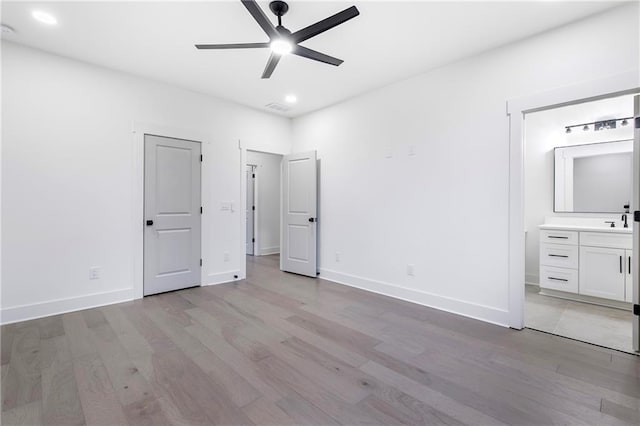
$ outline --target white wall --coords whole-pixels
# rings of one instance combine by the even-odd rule
[[[501,324],[508,324],[508,238],[509,140],[506,102],[511,99],[637,69],[638,65],[638,6],[632,4],[539,36],[453,64],[389,86],[294,120],[293,125],[293,151],[317,150],[322,166],[321,183],[320,273],[323,277]],[[415,276],[407,276],[407,264],[414,265]],[[336,261],[335,252],[341,252],[340,262]]]
[[[211,143],[204,146],[203,180],[203,263],[205,284],[231,280],[234,274],[243,275],[244,247],[241,234],[244,213],[241,209],[241,152],[238,141],[246,148],[285,153],[290,152],[290,120],[274,116],[214,98],[12,44],[2,42],[2,264],[2,321],[6,322],[133,298],[134,278],[134,240],[143,220],[133,216],[136,184],[135,169],[133,122],[139,122],[206,135]],[[88,274],[90,266],[102,267],[102,279],[89,281]],[[220,210],[221,201],[235,201],[235,213]],[[224,262],[224,252],[230,253],[230,261]]]
[[[251,165],[256,165],[256,195],[257,201],[256,208],[257,222],[255,255],[261,255],[276,254],[280,252],[280,180],[282,155],[251,151],[247,151],[246,162]]]
[[[590,130],[586,132],[579,128],[574,129],[570,134],[565,133],[565,126],[614,118],[633,116],[633,97],[628,95],[619,97],[590,102],[526,114],[525,125],[525,221],[527,233],[526,240],[526,283],[539,284],[539,234],[538,225],[543,224],[546,216],[585,217],[601,217],[610,220],[620,220],[620,215],[565,213],[554,213],[554,148],[559,147],[620,140],[633,138],[633,126],[619,127],[615,129],[597,132]]]

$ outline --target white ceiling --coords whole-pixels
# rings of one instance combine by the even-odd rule
[[[299,102],[285,115],[296,116],[331,105],[342,100],[480,52],[533,35],[618,5],[612,1],[565,2],[545,1],[521,2],[362,2],[291,1],[289,13],[283,18],[283,25],[294,31],[356,4],[361,16],[300,44],[344,60],[341,66],[335,67],[291,55],[283,58],[270,80],[260,79],[269,54],[267,49],[225,51],[197,51],[193,43],[261,42],[269,40],[239,0],[210,2],[2,2],[2,23],[12,26],[17,33],[2,36],[8,40],[65,56],[150,78],[220,97],[263,110],[271,102],[284,103],[285,94],[296,93]],[[37,8],[57,16],[58,26],[46,26],[34,20],[30,13]],[[275,18],[268,9],[268,1],[259,1],[267,16]]]

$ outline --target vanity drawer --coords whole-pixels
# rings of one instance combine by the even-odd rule
[[[546,266],[552,266],[564,268],[572,268],[577,269],[579,264],[578,259],[579,253],[578,246],[574,246],[558,244],[543,243],[540,247],[540,264]]]
[[[603,232],[580,232],[580,246],[586,246],[597,247],[614,248],[632,250],[632,234],[611,233]]]
[[[577,231],[548,230],[540,230],[540,243],[549,243],[571,245],[578,245],[579,240]]]
[[[540,287],[567,292],[578,293],[579,288],[578,283],[578,271],[574,269],[569,269],[545,266],[540,266]]]

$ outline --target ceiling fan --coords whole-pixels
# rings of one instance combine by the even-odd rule
[[[286,14],[289,8],[288,4],[283,1],[272,1],[269,5],[270,10],[278,17],[278,27],[274,26],[264,13],[255,0],[240,0],[270,39],[270,42],[256,43],[218,44],[195,44],[196,49],[236,49],[259,48],[271,48],[271,54],[262,75],[263,80],[269,78],[283,55],[291,53],[303,57],[336,66],[343,64],[342,60],[299,45],[299,43],[322,33],[359,15],[358,8],[352,6],[338,13],[293,33],[282,25],[282,16]]]

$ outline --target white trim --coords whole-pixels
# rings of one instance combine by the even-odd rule
[[[259,250],[258,256],[263,256],[268,255],[279,254],[280,252],[280,247],[278,246],[272,246],[274,247],[270,247],[264,248]]]
[[[472,303],[457,299],[445,297],[434,294],[399,286],[393,284],[339,272],[323,268],[320,268],[320,274],[319,278],[341,284],[406,301],[426,306],[443,311],[507,327],[509,326],[509,312],[507,311]]]
[[[240,223],[240,230],[239,237],[241,241],[240,245],[241,249],[240,253],[240,271],[238,271],[239,279],[246,279],[246,245],[247,237],[246,214],[246,207],[247,197],[246,193],[247,189],[246,175],[247,149],[244,145],[243,141],[238,140],[238,146],[240,158],[240,212],[242,212]],[[255,252],[255,244],[254,246],[254,254]],[[255,234],[255,227],[254,229],[254,236]]]
[[[524,203],[524,113],[604,98],[612,95],[636,92],[640,86],[639,69],[634,69],[626,72],[592,81],[584,82],[509,101],[507,103],[508,128],[510,140],[509,197],[509,265],[508,274],[509,325],[513,328],[520,329],[524,328],[525,278],[525,248]]]
[[[132,240],[132,272],[133,298],[138,299],[143,297],[143,273],[144,256],[143,252],[144,240],[144,226],[143,222],[144,214],[144,135],[146,134],[200,142],[204,149],[204,144],[210,144],[213,139],[204,134],[186,129],[171,128],[163,125],[138,122],[132,122],[133,143],[132,147],[133,151],[132,176],[132,228],[131,232]],[[201,175],[201,204],[206,201],[203,195],[208,193],[208,183]],[[204,238],[201,238],[201,257],[204,252],[202,245]],[[201,284],[204,280],[204,271],[201,271]],[[203,148],[200,153],[205,153]]]
[[[98,307],[133,300],[134,296],[134,288],[130,288],[63,299],[53,300],[34,304],[5,308],[0,311],[1,323],[6,324],[40,318],[70,312]]]
[[[205,279],[202,283],[202,286],[216,285],[236,281],[242,278],[239,270],[230,270],[224,272],[208,274]],[[238,276],[238,279],[234,278],[234,274]]]

